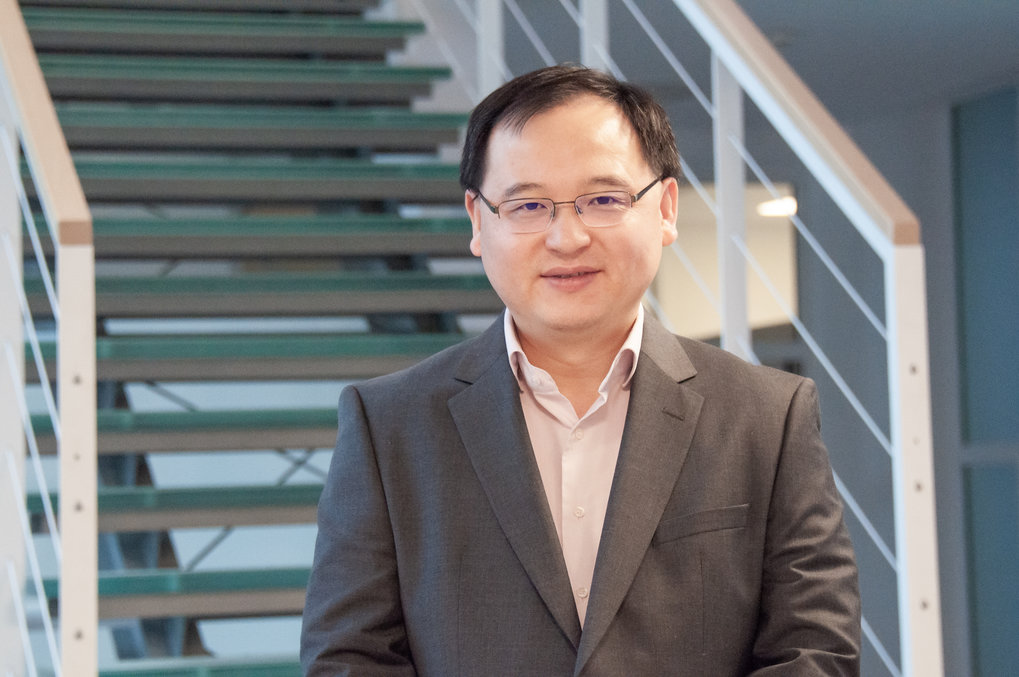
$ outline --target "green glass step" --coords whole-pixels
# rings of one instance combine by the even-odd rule
[[[331,448],[336,441],[336,413],[333,408],[324,409],[150,412],[138,412],[123,410],[99,410],[97,417],[99,454],[193,451],[246,450],[289,448]],[[32,425],[42,453],[53,453],[55,449],[52,422],[48,415],[38,414],[31,417]]]
[[[381,22],[349,17],[315,17],[281,14],[184,12],[180,11],[43,8],[24,7],[23,15],[37,51],[56,50],[82,50],[118,52],[128,51],[215,54],[307,54],[380,58],[389,50],[402,47],[406,38],[424,32],[424,25],[418,22]]]
[[[368,147],[378,149],[430,149],[441,143],[455,143],[459,137],[459,129],[466,124],[467,115],[448,113],[419,113],[397,108],[332,108],[211,105],[97,103],[65,102],[57,104],[57,112],[70,148],[227,149],[327,149]]]
[[[172,156],[136,158],[100,156],[75,156],[74,162],[87,198],[91,201],[184,202],[246,202],[263,203],[272,202],[305,203],[312,202],[408,200],[412,201],[460,203],[464,198],[458,181],[459,170],[455,165],[438,163],[394,164],[352,160],[252,158],[195,158]]]
[[[195,657],[188,656],[175,658],[157,659],[126,660],[116,667],[100,669],[98,677],[301,677],[303,673],[297,658],[241,658]]]
[[[157,258],[207,258],[264,257],[269,253],[276,257],[335,257],[365,255],[402,255],[415,254],[466,255],[471,229],[470,221],[466,217],[404,218],[396,215],[350,214],[349,215],[271,216],[231,216],[210,218],[156,217],[96,218],[92,226],[97,258],[125,257],[134,259]],[[48,237],[42,243],[48,254],[52,251]],[[42,225],[44,217],[39,213],[35,222]],[[23,241],[30,246],[27,233]]]
[[[433,81],[451,76],[450,69],[441,67],[390,66],[385,64],[316,60],[308,60],[130,56],[112,55],[69,55],[39,54],[39,61],[53,98],[90,98],[136,100],[160,99],[178,101],[188,100],[327,101],[407,103],[414,97],[428,95]]]
[[[365,378],[391,372],[410,365],[462,340],[465,336],[456,333],[419,334],[244,335],[185,335],[97,337],[97,375],[99,380],[114,381],[268,380],[273,379],[302,380]],[[55,342],[40,343],[49,373],[53,373],[56,351]],[[34,362],[30,347],[26,345],[26,369],[34,377]]]
[[[309,574],[308,568],[294,568],[187,572],[165,569],[118,572],[100,572],[98,583],[100,618],[147,618],[181,616],[199,618],[256,615],[300,614],[303,608],[304,593]],[[48,579],[43,582],[46,595],[51,600],[56,598],[59,588],[57,580]]]
[[[212,2],[208,0],[21,0],[21,6],[62,7],[101,7],[105,8],[140,9],[200,10],[210,12],[227,11],[252,11],[357,14],[378,5],[379,0],[216,0]]]
[[[502,304],[483,274],[435,275],[426,272],[408,271],[375,275],[363,273],[330,272],[247,274],[228,277],[123,277],[99,278],[96,282],[96,312],[100,317],[241,316],[356,315],[376,313],[484,313],[501,311]],[[51,313],[39,279],[25,279],[25,290],[33,312],[40,315]]]
[[[194,487],[171,489],[151,487],[101,487],[98,491],[98,525],[101,532],[154,531],[183,528],[314,523],[322,487],[318,484],[303,485]],[[43,514],[42,495],[36,492],[28,494],[26,502],[29,513],[34,515]],[[59,504],[59,496],[53,493],[51,500],[55,510]]]

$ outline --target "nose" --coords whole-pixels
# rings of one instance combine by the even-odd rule
[[[551,222],[546,231],[546,246],[555,251],[568,254],[582,249],[590,244],[590,234],[588,228],[581,219],[573,202],[562,204],[558,203]]]

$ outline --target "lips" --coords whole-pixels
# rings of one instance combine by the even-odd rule
[[[589,268],[569,269],[563,269],[557,268],[542,273],[542,277],[546,278],[561,279],[569,279],[578,278],[596,273],[596,269]]]

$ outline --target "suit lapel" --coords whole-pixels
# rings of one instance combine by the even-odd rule
[[[501,321],[476,341],[476,348],[462,363],[456,377],[470,385],[449,400],[448,406],[473,466],[501,527],[521,564],[556,621],[576,648],[580,638],[580,627],[566,568],[526,429],[518,393],[518,385],[507,360]]]
[[[680,382],[693,376],[696,372],[677,340],[650,316],[645,323],[641,353],[633,380],[626,422],[595,567],[592,592],[579,649],[575,675],[579,674],[609,627],[631,585],[674,488],[691,442],[702,402],[701,396],[682,386]]]

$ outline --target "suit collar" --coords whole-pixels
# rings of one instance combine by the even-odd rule
[[[448,406],[474,469],[486,493],[497,519],[518,559],[559,626],[575,647],[579,645],[581,630],[564,560],[534,457],[520,403],[517,382],[509,365],[501,321],[497,322],[473,342],[454,373],[456,378],[470,385],[449,400]]]

